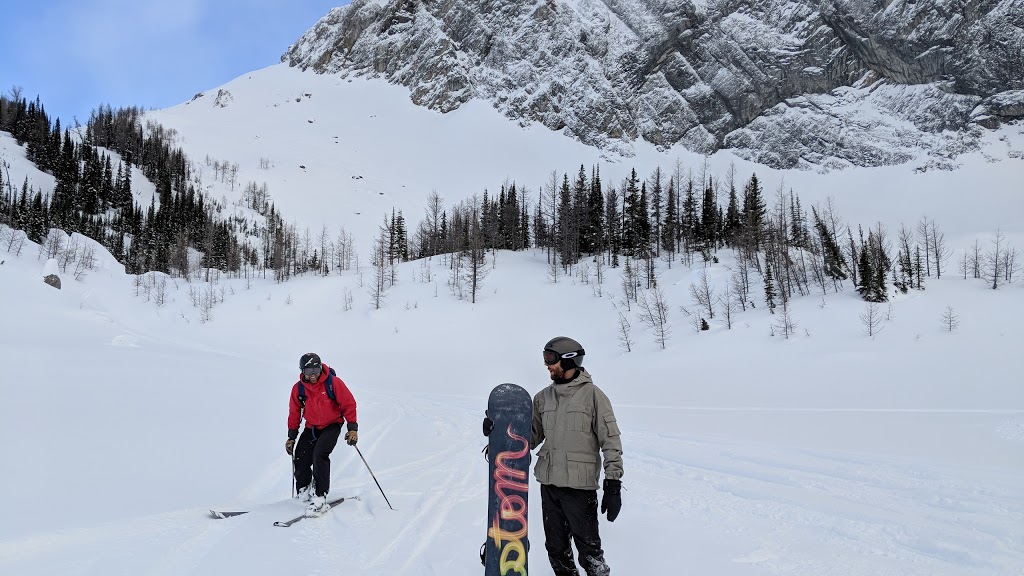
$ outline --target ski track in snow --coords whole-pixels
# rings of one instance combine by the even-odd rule
[[[948,572],[951,565],[979,575],[1021,559],[1019,543],[1024,527],[1024,504],[1017,478],[1007,472],[1002,482],[975,485],[941,466],[909,464],[899,459],[799,449],[788,451],[702,437],[639,433],[630,437],[629,474],[624,500],[637,517],[678,517],[682,534],[699,529],[736,541],[748,541],[755,547],[731,560],[763,574],[895,575],[914,576]],[[302,507],[280,498],[280,462],[268,463],[266,473],[242,490],[242,499],[255,499],[262,490],[266,504],[241,517],[218,520],[205,519],[206,510],[185,510],[0,545],[0,567],[30,567],[35,556],[61,554],[69,558],[67,574],[115,572],[131,566],[131,572],[156,576],[220,574],[231,550],[270,548],[253,554],[275,554],[265,573],[290,567],[305,575],[334,574],[343,569],[353,574],[471,573],[466,562],[438,565],[436,549],[452,530],[466,555],[484,538],[484,521],[461,527],[462,505],[475,509],[482,498],[483,463],[478,430],[458,427],[469,414],[440,400],[368,392],[364,406],[382,415],[361,447],[371,465],[377,452],[395,444],[413,420],[425,436],[448,433],[443,450],[375,471],[396,510],[389,510],[356,454],[341,443],[333,459],[333,495],[359,494],[363,499],[343,503],[320,519],[306,520],[290,528],[271,527],[272,522],[290,516]],[[548,574],[539,520],[534,520],[533,573]],[[162,541],[162,552],[152,559],[135,556],[140,541]],[[628,565],[634,551],[618,550],[619,563]]]
[[[948,571],[952,565],[980,575],[1022,559],[1019,544],[1024,528],[1024,500],[1017,477],[1006,472],[1000,481],[974,485],[958,471],[891,458],[811,450],[768,448],[705,437],[635,432],[630,436],[629,473],[624,500],[641,517],[673,516],[682,519],[681,532],[699,529],[736,541],[749,541],[755,547],[731,560],[767,574],[827,574],[835,576],[889,574],[920,576]],[[222,520],[208,520],[205,510],[192,509],[0,544],[0,567],[29,567],[36,556],[59,554],[68,558],[67,574],[113,572],[132,566],[131,572],[153,576],[221,574],[229,550],[267,545],[279,555],[272,563],[282,570],[290,566],[306,575],[335,574],[343,568],[364,574],[463,573],[464,562],[440,566],[434,556],[446,532],[455,530],[464,554],[473,551],[465,535],[484,541],[484,522],[460,527],[460,506],[475,508],[482,498],[483,464],[479,431],[463,426],[472,411],[453,406],[451,399],[368,391],[360,409],[375,412],[375,424],[360,445],[369,463],[400,441],[412,421],[426,438],[444,434],[444,448],[374,470],[397,511],[390,511],[356,453],[341,443],[332,458],[332,495],[359,495],[316,520],[306,520],[288,529],[270,526],[302,509],[298,503],[281,499],[281,461],[268,462],[264,473],[240,491],[240,500],[271,502],[255,506],[249,514]],[[534,519],[533,573],[547,574],[540,522]],[[140,540],[165,542],[161,553],[148,559],[134,554]]]
[[[373,572],[385,568],[393,557],[404,559],[397,574],[420,572],[427,560],[426,553],[430,550],[435,539],[450,524],[449,520],[452,510],[458,503],[476,501],[480,496],[481,475],[479,470],[465,468],[474,466],[472,460],[457,460],[458,455],[477,454],[479,439],[463,431],[457,441],[449,444],[442,452],[425,454],[422,458],[385,470],[387,476],[411,479],[413,486],[406,486],[405,496],[416,496],[415,501],[406,503],[403,508],[414,510],[410,518],[404,513],[401,528],[388,545],[364,565]],[[438,430],[458,430],[458,423],[449,417],[435,415],[451,414],[451,409],[441,402],[420,399],[422,405],[403,409],[403,417],[414,411],[419,418],[433,419],[432,427]],[[392,396],[390,400],[407,406],[409,401]],[[438,465],[445,462],[458,463],[445,467]],[[391,512],[386,507],[381,509],[382,513]],[[408,549],[410,542],[415,543]]]
[[[775,538],[761,541],[759,549],[736,561],[764,565],[771,573],[870,574],[936,574],[955,566],[970,567],[971,573],[990,574],[995,568],[1022,559],[1018,543],[1024,532],[1024,503],[1019,486],[1020,479],[1008,475],[1004,486],[975,486],[933,467],[913,467],[897,461],[883,464],[829,454],[803,453],[799,461],[791,461],[784,455],[760,455],[741,445],[718,444],[712,441],[661,437],[643,445],[687,446],[681,458],[663,459],[647,449],[631,455],[634,478],[641,474],[659,489],[646,492],[644,505],[671,512],[732,537],[756,535],[759,527],[769,523]],[[857,562],[845,566],[835,558],[858,558]],[[899,559],[899,572],[886,567]],[[1007,522],[1021,528],[1007,530]],[[685,492],[673,490],[683,485]]]
[[[1024,414],[1024,409],[960,409],[938,408],[867,408],[811,407],[765,407],[743,406],[675,406],[624,404],[619,408],[637,408],[645,410],[669,410],[692,411],[725,412],[815,412],[870,413],[908,413],[937,414]]]
[[[217,546],[220,541],[231,533],[233,527],[225,522],[218,521],[210,523],[209,527],[199,530],[194,534],[189,536],[181,543],[170,547],[154,566],[145,573],[151,576],[170,576],[193,573],[209,552]]]

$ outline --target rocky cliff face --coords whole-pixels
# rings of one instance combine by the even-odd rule
[[[727,147],[748,158],[777,167],[899,164],[923,153],[932,155],[939,166],[976,145],[980,129],[1024,117],[1024,0],[357,0],[330,13],[298,40],[283,57],[289,64],[322,73],[382,76],[410,89],[413,102],[447,113],[472,98],[488,100],[509,117],[525,123],[536,122],[592,145],[629,156],[638,137],[664,147],[679,143],[701,153]]]

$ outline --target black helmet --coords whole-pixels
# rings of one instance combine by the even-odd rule
[[[582,366],[582,358],[585,354],[583,347],[576,341],[568,337],[560,336],[552,339],[544,346],[545,358],[545,363],[552,364],[560,358],[562,368],[567,370],[575,367],[577,368]],[[553,356],[550,352],[554,352]]]
[[[321,368],[322,362],[318,354],[314,353],[306,353],[301,356],[299,364],[300,371],[301,371],[307,368]]]

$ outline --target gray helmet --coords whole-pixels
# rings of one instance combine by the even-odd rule
[[[544,347],[544,352],[550,351],[554,352],[557,357],[561,359],[561,364],[564,369],[582,366],[582,359],[585,354],[583,347],[576,340],[563,336],[552,338]],[[544,361],[549,361],[547,356]]]
[[[310,352],[302,355],[299,362],[299,367],[300,371],[309,368],[320,368],[322,365],[322,361],[318,354]]]

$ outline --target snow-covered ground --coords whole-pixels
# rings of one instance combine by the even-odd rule
[[[634,317],[635,350],[627,354],[617,343],[615,282],[607,280],[602,297],[577,280],[550,284],[542,253],[499,253],[476,306],[450,295],[440,258],[430,264],[434,280],[423,281],[424,263],[405,263],[383,309],[374,312],[356,274],[287,281],[220,281],[226,296],[205,325],[187,297],[188,283],[173,279],[163,308],[134,295],[133,282],[108,260],[82,281],[66,275],[60,292],[40,282],[44,265],[31,245],[19,257],[3,254],[0,347],[3,487],[0,491],[0,574],[478,574],[477,550],[485,535],[486,475],[479,425],[490,387],[511,380],[536,393],[547,381],[539,350],[550,337],[566,333],[585,344],[587,366],[615,405],[623,433],[626,493],[621,517],[601,526],[608,560],[617,574],[788,574],[1013,575],[1024,565],[1024,399],[1017,360],[1024,340],[1024,282],[993,291],[979,281],[949,277],[893,302],[891,319],[873,339],[863,334],[859,316],[864,304],[850,291],[794,301],[798,333],[788,340],[770,336],[773,319],[762,307],[742,313],[732,331],[716,320],[711,332],[696,334],[678,307],[689,306],[688,288],[699,272],[677,265],[661,275],[674,316],[669,347],[662,351]],[[284,529],[271,525],[301,511],[290,495],[290,460],[284,453],[286,402],[298,356],[312,349],[336,367],[359,401],[361,448],[396,511],[389,509],[355,452],[342,444],[333,455],[332,494],[360,496],[322,518]],[[532,573],[551,574],[542,547],[538,486],[531,482]],[[952,305],[962,324],[951,334],[940,327],[941,312]],[[254,511],[238,518],[211,520],[207,509]],[[346,287],[354,294],[354,308],[342,310]]]
[[[782,173],[734,161],[741,184],[755,169],[767,192],[792,187],[807,207],[832,196],[843,219],[854,224],[914,225],[924,214],[940,225],[954,254],[943,277],[880,308],[887,320],[873,338],[863,334],[863,303],[851,289],[792,301],[797,330],[790,340],[770,335],[777,319],[760,306],[739,314],[731,331],[716,317],[709,332],[696,333],[680,307],[694,308],[688,291],[702,269],[663,265],[660,281],[672,310],[670,341],[663,351],[632,312],[634,351],[619,347],[617,271],[600,286],[567,276],[552,284],[541,252],[498,253],[475,305],[450,294],[444,260],[405,263],[381,310],[370,307],[371,269],[323,278],[220,280],[214,285],[167,278],[167,302],[157,307],[107,254],[82,280],[63,272],[60,292],[40,282],[52,268],[32,244],[0,258],[0,575],[480,574],[477,553],[486,533],[486,471],[479,426],[490,388],[513,381],[535,393],[548,382],[539,349],[555,334],[576,337],[587,348],[586,366],[613,402],[623,431],[625,504],[617,522],[601,524],[607,560],[616,574],[1018,576],[1024,563],[1024,398],[1018,357],[1024,345],[1024,281],[993,290],[954,271],[960,252],[1000,228],[1017,249],[1024,249],[1023,128],[1010,126],[992,134],[986,154],[962,158],[960,171],[915,173],[912,166],[824,173]],[[552,172],[600,162],[605,182],[617,182],[634,165],[643,178],[655,167],[701,171],[701,160],[678,150],[613,161],[538,126],[523,130],[473,102],[448,116],[414,108],[400,89],[375,81],[343,81],[274,66],[228,83],[233,98],[226,108],[214,107],[215,89],[191,103],[151,115],[179,132],[190,157],[239,163],[238,184],[265,181],[287,220],[316,229],[343,225],[354,234],[364,263],[375,228],[394,205],[415,225],[432,188],[452,203],[513,178],[536,192]],[[360,447],[395,509],[390,510],[355,451],[340,445],[333,456],[332,495],[359,495],[326,516],[283,529],[271,525],[300,511],[290,495],[290,461],[284,452],[288,395],[299,355],[312,349],[338,370],[359,401]],[[47,186],[6,134],[0,149],[15,183]],[[538,486],[531,481],[532,573],[551,574],[543,548]],[[205,324],[188,296],[190,286],[224,297]],[[205,170],[207,191],[230,202],[240,193]],[[727,280],[733,260],[726,250],[707,273],[716,286]],[[224,521],[210,519],[208,509],[253,511]],[[731,157],[710,157],[710,172],[722,179]],[[940,326],[948,306],[961,321],[953,333]]]

